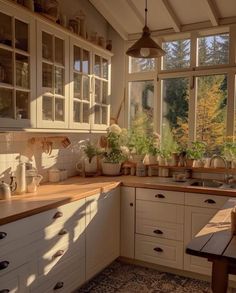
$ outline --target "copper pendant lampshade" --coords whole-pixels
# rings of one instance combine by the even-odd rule
[[[147,25],[147,0],[146,0],[145,15],[145,24],[141,38],[134,43],[127,51],[126,54],[129,56],[137,58],[157,58],[165,55],[166,54],[164,50],[150,37],[150,31]]]

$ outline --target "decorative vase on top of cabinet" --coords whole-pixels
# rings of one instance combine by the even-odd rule
[[[15,3],[7,3],[4,1],[0,1],[0,122],[1,128],[10,129],[14,128],[19,129],[34,127],[36,126],[36,102],[34,98],[35,96],[35,77],[32,71],[35,67],[35,44],[34,40],[35,26],[35,22],[29,13],[22,13],[13,7]]]

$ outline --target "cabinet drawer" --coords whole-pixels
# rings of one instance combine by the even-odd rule
[[[135,258],[139,260],[157,264],[176,268],[181,269],[183,268],[183,243],[178,241],[163,239],[158,239],[154,237],[147,236],[136,234],[136,247]]]
[[[182,224],[184,221],[184,206],[173,204],[164,203],[147,201],[137,200],[136,203],[136,219],[142,219],[154,221],[159,221],[173,223],[177,223]]]
[[[8,275],[4,277],[0,277],[0,292],[6,292],[15,293],[19,292],[20,287],[19,280],[18,276],[17,275],[13,276],[10,276]]]
[[[192,206],[205,207],[210,208],[219,209],[225,204],[228,199],[228,197],[224,196],[211,195],[207,194],[191,193],[186,193],[185,196],[185,205]]]
[[[57,266],[45,276],[41,276],[38,280],[36,284],[34,284],[32,288],[32,292],[37,293],[51,293],[60,292],[67,293],[71,292],[75,289],[82,285],[85,281],[85,258],[79,258],[77,255],[73,257],[62,263]]]
[[[173,203],[180,204],[184,204],[184,193],[182,192],[169,191],[163,190],[153,189],[141,188],[137,188],[136,191],[136,199],[141,200],[153,201],[160,202]]]
[[[159,221],[150,220],[142,219],[137,218],[136,223],[136,232],[140,234],[152,236],[159,238],[171,239],[174,240],[183,241],[184,231],[183,224],[178,224]]]

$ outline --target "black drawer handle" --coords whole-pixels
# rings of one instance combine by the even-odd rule
[[[5,269],[9,266],[9,262],[7,261],[4,261],[0,262],[0,270],[4,270]]]
[[[0,289],[0,293],[9,293],[11,291],[8,289],[2,289],[1,291]]]
[[[59,218],[63,216],[63,213],[59,211],[58,212],[57,211],[53,217],[53,219],[55,219]]]
[[[161,230],[157,229],[152,232],[156,234],[162,235],[163,233]]]
[[[163,249],[159,247],[157,247],[153,249],[154,251],[159,252],[163,252]]]
[[[214,200],[210,199],[207,199],[203,202],[211,204],[215,204],[216,202]]]
[[[7,235],[7,233],[5,232],[0,232],[0,240],[5,238]]]
[[[130,206],[133,207],[133,203],[130,203]]]
[[[57,282],[53,289],[56,290],[63,288],[64,284],[64,282]]]
[[[68,233],[66,229],[61,229],[58,234],[60,236],[64,235]]]
[[[64,254],[64,250],[58,250],[53,256],[54,259],[63,255]]]
[[[162,194],[156,194],[155,197],[158,198],[164,198],[166,197]]]

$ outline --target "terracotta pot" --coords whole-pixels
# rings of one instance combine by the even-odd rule
[[[186,166],[189,167],[193,167],[194,159],[186,159]]]
[[[145,165],[156,164],[158,163],[157,158],[157,156],[149,155],[151,154],[146,154],[143,160],[143,162]]]

